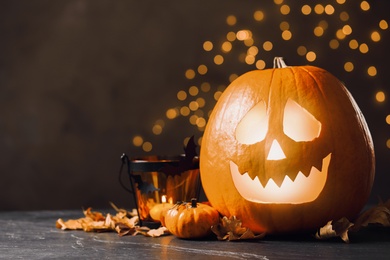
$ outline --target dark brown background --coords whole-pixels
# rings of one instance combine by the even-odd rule
[[[168,121],[161,136],[151,134],[151,127],[157,119],[163,118],[166,110],[179,104],[175,93],[192,85],[184,76],[185,69],[196,67],[213,57],[201,48],[206,39],[220,44],[228,31],[248,28],[275,43],[271,53],[262,52],[262,58],[271,66],[273,56],[285,56],[289,64],[302,65],[308,62],[295,52],[298,45],[307,45],[316,50],[319,58],[312,64],[327,69],[345,82],[365,115],[374,139],[377,156],[377,174],[371,201],[376,201],[377,197],[390,198],[389,152],[385,144],[390,135],[385,119],[390,112],[388,101],[378,104],[374,98],[377,90],[387,91],[389,84],[389,30],[381,31],[382,40],[371,48],[368,55],[359,55],[344,47],[332,52],[327,44],[334,35],[329,34],[320,39],[305,29],[318,22],[319,16],[303,17],[299,10],[304,2],[313,5],[312,1],[286,1],[293,11],[286,17],[280,15],[278,6],[272,1],[237,0],[219,1],[171,0],[167,1],[81,0],[52,1],[48,0],[22,1],[1,0],[0,8],[0,210],[57,209],[91,207],[107,207],[110,200],[123,207],[132,207],[131,197],[119,186],[117,178],[121,154],[143,155],[142,149],[132,146],[132,137],[139,134],[153,143],[153,154],[181,154],[184,138],[193,135],[200,137],[200,133],[183,118]],[[390,20],[389,1],[369,1],[371,9],[367,14],[358,9],[358,1],[348,1],[342,9],[349,10],[355,38],[366,37],[382,18]],[[224,66],[209,66],[209,72],[204,77],[215,87],[228,84],[230,72],[241,74],[255,67],[226,59]],[[279,23],[287,19],[295,28],[293,41],[281,41]],[[256,28],[252,16],[257,8],[266,11],[266,20]],[[364,68],[375,63],[379,75],[373,80],[358,68]],[[346,74],[342,65],[349,60],[354,61],[356,72]],[[228,28],[225,17],[235,14],[239,22],[236,27]],[[333,29],[341,24],[338,19],[322,15]],[[211,100],[207,103],[210,109],[215,104]],[[326,1],[335,5],[335,1]]]

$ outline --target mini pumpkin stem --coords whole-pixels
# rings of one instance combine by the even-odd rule
[[[287,66],[283,59],[283,57],[275,57],[274,60],[273,68],[286,68]]]
[[[197,199],[196,198],[192,198],[191,201],[191,208],[196,208],[197,206]]]

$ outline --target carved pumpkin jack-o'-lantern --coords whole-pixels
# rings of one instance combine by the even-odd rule
[[[201,146],[200,165],[202,184],[207,197],[213,206],[224,216],[235,216],[243,221],[243,225],[257,232],[279,233],[308,230],[318,228],[330,220],[345,217],[352,219],[363,207],[369,195],[374,177],[374,156],[372,140],[363,116],[347,90],[337,79],[325,70],[311,66],[286,67],[281,58],[275,58],[275,69],[248,72],[237,79],[227,88],[217,103],[208,121]]]

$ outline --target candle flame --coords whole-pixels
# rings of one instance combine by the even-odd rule
[[[167,196],[166,195],[162,195],[161,200],[162,203],[166,203],[167,201]]]

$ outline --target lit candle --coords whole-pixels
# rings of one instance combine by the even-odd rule
[[[162,203],[158,203],[153,206],[149,212],[149,213],[151,217],[154,221],[159,221],[163,222],[163,218],[164,218],[167,211],[173,206],[171,203],[167,203],[167,199],[165,194],[161,198]]]

